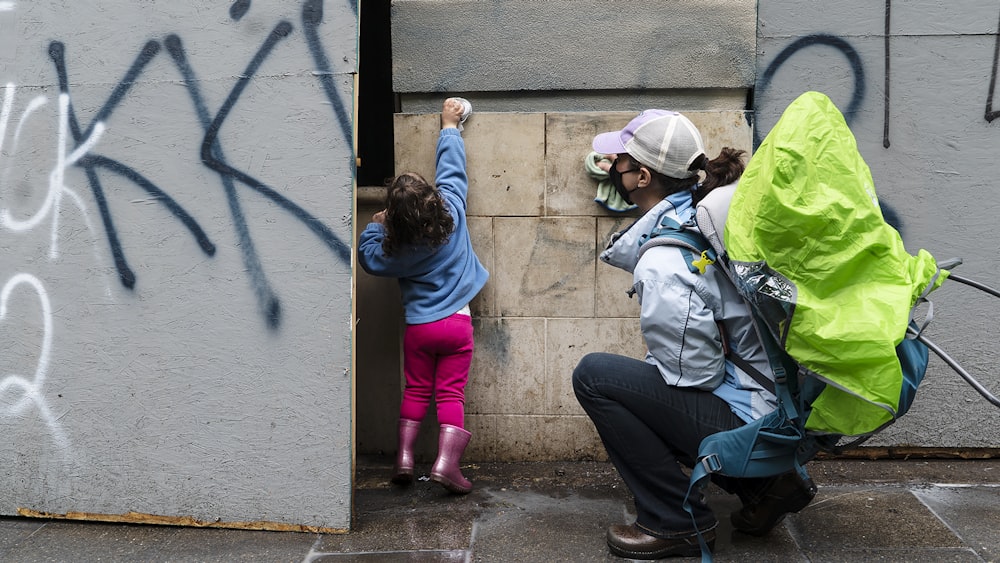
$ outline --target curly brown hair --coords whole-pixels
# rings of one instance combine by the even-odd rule
[[[383,252],[388,256],[407,246],[416,245],[425,245],[433,249],[447,242],[455,227],[454,220],[438,190],[417,173],[406,172],[389,181],[385,205],[385,223],[386,235],[382,243]]]

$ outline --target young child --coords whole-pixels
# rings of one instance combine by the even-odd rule
[[[474,347],[469,303],[485,285],[489,275],[474,252],[466,222],[468,184],[464,143],[459,130],[466,107],[460,99],[450,98],[444,101],[441,117],[441,129],[437,143],[435,185],[428,184],[420,175],[409,172],[398,175],[388,187],[385,209],[376,213],[361,235],[358,253],[359,264],[370,274],[398,278],[405,313],[404,356],[405,385],[399,419],[399,446],[392,481],[399,484],[409,484],[413,478],[413,445],[433,394],[436,400],[438,421],[440,425],[438,454],[431,471],[431,479],[454,493],[467,494],[473,486],[461,473],[459,461],[471,437],[464,427],[464,393]]]

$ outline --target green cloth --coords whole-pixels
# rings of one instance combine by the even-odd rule
[[[928,286],[938,287],[946,276],[929,253],[921,249],[915,257],[907,253],[898,232],[883,220],[870,171],[858,151],[854,137],[840,112],[824,94],[809,91],[791,103],[749,162],[733,197],[724,234],[726,246],[744,296],[756,303],[766,325],[796,361],[828,382],[812,406],[806,429],[848,435],[870,433],[895,418],[902,382],[902,371],[894,349],[904,336],[913,306]]]
[[[584,158],[585,169],[589,176],[593,179],[598,181],[597,194],[594,201],[602,205],[609,210],[621,212],[628,211],[636,208],[636,205],[627,203],[618,193],[610,180],[610,174],[598,166],[598,162],[604,161],[611,164],[611,160],[604,155],[592,151]]]

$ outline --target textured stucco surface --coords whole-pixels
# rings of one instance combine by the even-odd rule
[[[223,525],[236,522],[345,529],[350,525],[352,462],[351,308],[352,122],[358,15],[343,2],[215,3],[165,1],[81,3],[41,0],[0,2],[0,234],[4,255],[0,271],[0,428],[7,438],[0,444],[0,512],[123,514],[131,512]]]

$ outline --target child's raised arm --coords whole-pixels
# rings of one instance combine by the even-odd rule
[[[465,106],[459,98],[449,98],[444,101],[441,116],[441,132],[439,136],[436,153],[436,169],[435,186],[444,193],[452,193],[460,199],[454,203],[465,209],[468,190],[468,179],[466,169],[466,160],[464,143],[459,128]]]

